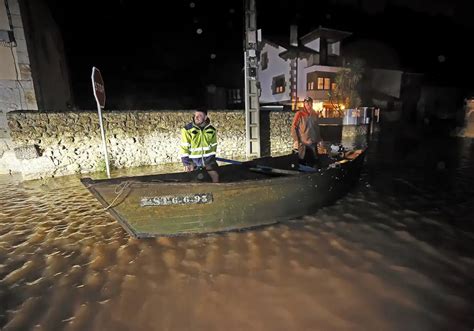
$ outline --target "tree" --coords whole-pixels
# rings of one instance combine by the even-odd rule
[[[332,105],[342,118],[343,114],[343,110],[347,108],[357,108],[361,102],[360,96],[357,90],[359,82],[362,78],[365,70],[365,66],[363,61],[355,58],[354,60],[346,63],[341,70],[336,73],[335,80],[335,89],[329,92],[329,99]]]

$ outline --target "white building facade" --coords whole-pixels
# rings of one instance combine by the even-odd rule
[[[293,38],[290,42],[272,40],[264,37],[260,48],[260,61],[258,71],[261,91],[260,100],[261,105],[277,104],[295,107],[307,96],[312,97],[315,102],[323,105],[329,101],[329,94],[335,87],[335,75],[341,68],[343,64],[341,53],[341,41],[352,34],[344,31],[328,29],[320,27],[300,38]]]

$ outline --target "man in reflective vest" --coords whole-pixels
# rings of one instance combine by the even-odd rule
[[[219,176],[217,170],[218,166],[215,158],[217,149],[217,130],[210,124],[210,120],[207,115],[207,110],[200,110],[195,111],[193,121],[189,123],[181,129],[181,159],[186,171],[190,172],[198,168],[205,168],[214,183],[219,182]]]

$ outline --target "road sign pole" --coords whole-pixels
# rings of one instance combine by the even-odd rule
[[[101,108],[100,104],[98,103],[97,103],[99,118],[100,127],[102,140],[102,144],[104,157],[105,160],[106,170],[108,178],[110,178],[110,170],[108,156],[107,144],[106,143],[105,131],[103,123]]]
[[[103,123],[102,113],[102,109],[105,105],[105,90],[103,81],[100,72],[97,68],[93,67],[92,72],[92,82],[94,94],[96,101],[98,112],[99,121],[102,140],[102,144],[104,157],[105,161],[107,175],[110,179],[110,170],[108,157],[108,153],[106,141],[105,130]]]

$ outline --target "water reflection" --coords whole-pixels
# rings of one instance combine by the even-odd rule
[[[366,170],[358,187],[343,199],[313,215],[256,230],[217,235],[136,240],[130,238],[74,176],[44,181],[21,182],[5,177],[1,178],[0,215],[0,326],[4,330],[300,330],[417,330],[466,329],[474,326],[472,276],[474,269],[472,214],[474,210],[474,144],[469,140],[440,140],[438,145],[422,142],[415,146],[393,141],[384,141],[382,137],[371,149]],[[132,174],[171,169],[134,169]]]

